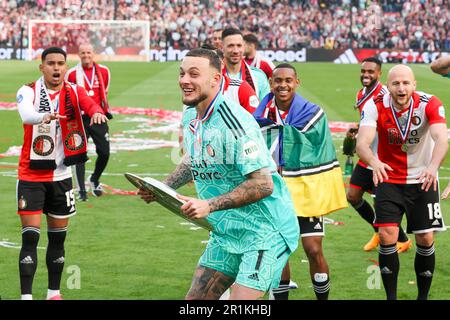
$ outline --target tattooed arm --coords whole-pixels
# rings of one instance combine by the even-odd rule
[[[211,212],[233,208],[241,207],[258,201],[272,194],[273,190],[273,185],[272,176],[268,169],[260,169],[248,175],[248,179],[242,183],[230,192],[208,200]]]
[[[176,168],[169,176],[169,177],[164,180],[163,183],[174,189],[177,189],[191,181],[192,181],[191,165],[189,155],[185,154],[180,163]]]
[[[263,169],[252,172],[248,175],[246,180],[231,191],[225,194],[206,200],[202,200],[188,197],[180,196],[180,199],[187,201],[181,208],[184,213],[191,218],[201,218],[205,217],[210,213],[215,211],[241,207],[258,201],[272,194],[273,190],[273,185],[272,176],[268,169]]]
[[[192,178],[189,155],[188,157],[187,153],[182,159],[180,163],[172,173],[162,182],[174,189],[177,189],[184,185],[192,180]],[[149,203],[155,200],[154,194],[150,192],[143,189],[139,189],[137,194],[140,195],[143,200]]]

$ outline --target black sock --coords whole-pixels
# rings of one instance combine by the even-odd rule
[[[409,240],[409,239],[402,227],[399,224],[399,229],[398,242],[405,242]]]
[[[272,293],[274,297],[275,300],[288,300],[289,296],[289,285],[290,281],[288,280],[281,280],[278,288],[272,289]]]
[[[35,227],[22,227],[22,245],[21,250],[19,256],[19,268],[21,291],[21,295],[28,294],[32,294],[32,287],[33,281],[37,266],[38,261],[37,254],[37,246],[39,241],[40,235],[40,229]]]
[[[64,253],[65,255],[64,245],[65,237],[66,239],[67,227],[63,228],[56,228],[48,229],[48,244],[47,251],[46,260],[48,271],[48,288],[51,290],[59,290],[60,286],[61,278],[64,266]]]
[[[374,227],[373,224],[375,218],[375,214],[373,209],[372,207],[366,200],[362,199],[360,203],[356,205],[353,206],[356,211],[358,212],[360,216],[374,228],[375,232],[378,232],[378,228]]]
[[[80,192],[86,192],[85,183],[85,165],[83,162],[82,164],[78,164],[75,166],[76,170],[76,176],[78,187]]]
[[[435,251],[434,244],[428,247],[422,246],[416,244],[416,250],[415,263],[414,263],[416,275],[418,290],[418,300],[427,300],[430,288],[435,267]]]
[[[398,274],[400,266],[399,259],[397,251],[396,243],[389,245],[380,245],[379,252],[379,265],[382,279],[384,287],[386,292],[387,300],[397,300],[397,282]]]
[[[325,273],[321,274],[316,274],[318,273],[314,274],[319,276],[314,278],[316,279],[312,279],[313,288],[316,296],[317,300],[328,300],[329,293],[330,289],[330,282],[328,274]],[[325,276],[326,274],[326,278],[325,280]]]

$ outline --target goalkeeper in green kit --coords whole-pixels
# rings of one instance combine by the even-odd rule
[[[183,114],[183,139],[186,155],[176,169],[164,182],[175,190],[193,179],[199,198],[179,197],[185,202],[181,209],[190,219],[205,218],[213,227],[208,244],[199,261],[186,299],[218,299],[234,283],[230,299],[260,299],[270,289],[278,286],[283,268],[291,254],[298,247],[299,231],[291,198],[284,182],[279,174],[264,141],[258,125],[252,116],[240,106],[222,96],[220,86],[222,80],[220,59],[215,52],[205,49],[194,49],[187,53],[180,66],[179,81],[183,102],[188,107]],[[141,189],[138,193],[144,201],[154,201],[154,195]]]

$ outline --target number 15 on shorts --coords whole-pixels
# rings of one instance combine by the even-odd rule
[[[73,189],[70,190],[65,192],[66,198],[66,203],[68,208],[70,208],[69,212],[71,212],[75,211],[75,200],[74,193]]]

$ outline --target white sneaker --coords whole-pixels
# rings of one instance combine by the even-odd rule
[[[101,197],[104,191],[99,181],[96,182],[91,180],[91,176],[89,176],[88,179],[90,186],[90,187],[92,194],[96,197]]]

